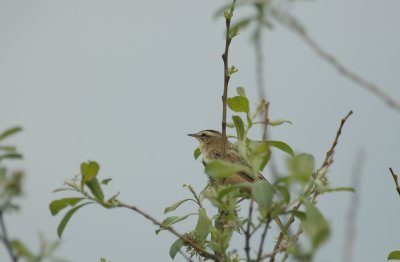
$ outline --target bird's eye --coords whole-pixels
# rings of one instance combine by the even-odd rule
[[[201,136],[201,138],[204,138],[208,136],[204,133],[202,133]]]

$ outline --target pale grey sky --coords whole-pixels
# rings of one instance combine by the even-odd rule
[[[30,247],[37,248],[37,234],[40,229],[50,239],[56,239],[56,228],[62,216],[51,217],[47,206],[51,200],[63,196],[51,193],[65,180],[78,173],[81,161],[96,160],[101,164],[101,177],[113,177],[108,193],[121,192],[121,199],[140,207],[161,220],[164,207],[187,196],[181,184],[189,183],[200,190],[206,181],[201,162],[193,160],[192,153],[197,144],[185,134],[205,129],[220,128],[222,83],[223,19],[213,20],[212,15],[223,2],[210,0],[194,1],[121,1],[89,0],[53,1],[47,0],[25,1],[0,0],[0,113],[1,129],[21,124],[25,131],[13,140],[25,155],[24,161],[13,165],[24,169],[27,173],[26,196],[21,202],[22,212],[7,217],[10,235],[24,240]],[[389,109],[380,100],[336,73],[334,69],[316,56],[298,37],[279,25],[265,36],[266,84],[271,103],[271,117],[290,119],[294,124],[273,128],[272,138],[286,141],[298,152],[312,153],[319,163],[332,142],[340,120],[351,108],[355,112],[345,126],[330,174],[332,186],[348,186],[357,151],[364,150],[366,155],[361,188],[354,261],[384,261],[391,250],[399,249],[400,202],[388,171],[389,165],[400,172],[399,153],[400,113]],[[339,0],[335,1],[298,1],[291,11],[304,22],[312,36],[346,65],[367,79],[382,86],[387,93],[400,101],[399,77],[400,61],[399,0]],[[155,226],[134,213],[124,210],[105,210],[94,205],[77,212],[66,229],[59,255],[72,261],[97,261],[101,256],[113,261],[169,261],[168,250],[175,238],[165,232],[155,237]],[[332,237],[319,252],[316,261],[340,261],[343,248],[349,192],[320,196],[318,205],[333,227]],[[244,85],[252,101],[256,101],[254,55],[248,34],[244,33],[234,40],[231,49],[231,62],[241,70],[232,80],[232,87]],[[7,261],[5,250],[0,248],[0,261]],[[177,227],[182,232],[189,229],[190,223]],[[183,214],[189,207],[176,212]]]

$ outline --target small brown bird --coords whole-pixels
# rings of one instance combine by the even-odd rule
[[[243,163],[242,159],[239,154],[237,147],[233,144],[225,137],[225,154],[224,159],[222,159],[222,152],[221,152],[223,141],[222,133],[214,130],[204,130],[197,133],[188,135],[196,138],[199,142],[199,148],[203,156],[203,164],[206,165],[213,160],[217,160],[221,159],[233,163],[237,163],[249,166],[245,163]],[[223,183],[228,184],[236,184],[246,182],[252,182],[256,181],[249,168],[249,172],[238,172],[224,179]],[[259,172],[257,179],[266,180]],[[212,179],[210,182],[214,182]]]
[[[222,159],[221,151],[223,142],[222,135],[220,132],[213,130],[204,130],[194,134],[188,134],[188,135],[196,138],[199,142],[199,146],[200,150],[203,155],[203,164],[205,165],[211,162],[209,161]],[[243,165],[247,165],[242,160],[240,156],[239,151],[235,145],[230,142],[226,137],[225,140],[225,156],[223,160],[228,161],[234,163],[239,163]],[[249,172],[238,172],[224,179],[221,183],[228,184],[232,184],[232,185],[245,182],[253,182],[256,180],[252,174],[249,167]],[[287,232],[284,226],[279,217],[275,217],[274,219],[277,224],[283,232]],[[244,187],[244,192],[251,193],[251,187]],[[257,180],[266,180],[259,172]],[[214,181],[210,178],[210,184],[213,185]]]

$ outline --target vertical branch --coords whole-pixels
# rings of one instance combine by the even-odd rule
[[[270,215],[268,215],[267,220],[265,223],[265,225],[261,238],[258,252],[257,259],[256,261],[258,262],[262,261],[262,258],[263,248],[267,233],[269,226],[269,225],[271,221]]]
[[[4,244],[8,252],[12,262],[17,262],[18,260],[18,258],[16,254],[14,254],[7,232],[5,224],[2,210],[0,210],[0,224],[1,232],[0,239]]]
[[[250,231],[252,222],[252,217],[254,201],[253,198],[251,198],[249,208],[248,218],[246,231],[244,232],[245,238],[245,250],[247,261],[251,261],[250,258],[250,241],[251,235]]]
[[[233,0],[230,10],[225,12],[224,15],[226,24],[225,47],[224,53],[222,54],[222,58],[224,65],[224,86],[222,98],[223,109],[222,120],[222,146],[221,150],[222,154],[222,159],[224,159],[225,155],[226,132],[227,104],[227,99],[229,82],[230,78],[229,65],[229,49],[232,38],[230,27],[236,0]]]
[[[360,193],[351,196],[350,202],[348,208],[346,219],[346,227],[345,231],[346,233],[344,241],[342,259],[343,262],[348,262],[352,261],[352,256],[354,247],[356,232],[356,228],[357,212],[359,207]],[[353,171],[352,177],[351,186],[357,190],[359,187],[361,179],[363,165],[365,156],[364,157],[364,152],[360,152],[357,156]]]
[[[255,46],[256,64],[256,77],[258,93],[259,98],[264,99],[266,99],[265,83],[264,72],[264,56],[262,47],[263,45],[262,36],[263,38],[262,31],[262,24],[264,21],[264,17],[265,13],[264,11],[265,1],[261,0],[259,4],[258,2],[259,7],[258,18],[258,22],[256,30]]]
[[[268,139],[268,131],[269,115],[269,107],[270,103],[268,101],[265,105],[265,109],[263,110],[265,110],[264,121],[264,127],[262,139],[265,141]]]

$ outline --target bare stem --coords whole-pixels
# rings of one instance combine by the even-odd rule
[[[255,44],[256,64],[256,75],[258,94],[259,98],[264,99],[266,99],[265,81],[264,74],[264,56],[262,46],[263,46],[262,23],[264,22],[264,18],[265,12],[263,6],[265,6],[265,2],[263,0],[259,5],[263,5],[258,14],[258,22],[256,32],[257,32],[257,36],[255,40]]]
[[[12,262],[16,262],[18,261],[18,257],[13,251],[8,235],[4,220],[3,214],[3,210],[0,210],[0,226],[2,234],[0,235],[1,239],[0,239],[4,244],[7,251],[8,252]]]
[[[160,222],[143,211],[132,205],[128,205],[116,200],[117,203],[116,206],[126,208],[132,210],[137,213],[141,215],[152,222],[153,224],[157,225],[173,234],[183,241],[186,244],[190,246],[196,250],[199,254],[201,256],[205,258],[214,260],[215,261],[219,261],[219,259],[214,255],[205,250],[204,248],[197,243],[190,239],[179,233],[173,228],[169,226],[165,226]]]
[[[269,115],[269,107],[270,103],[268,101],[265,105],[265,109],[264,122],[264,127],[262,139],[265,141],[268,140],[268,135],[269,137],[268,131]]]
[[[349,112],[341,121],[340,126],[336,134],[336,136],[332,145],[330,149],[326,154],[326,157],[321,166],[319,170],[323,169],[325,167],[329,167],[330,163],[331,165],[333,161],[334,150],[338,143],[340,135],[341,135],[342,129],[344,125],[347,120],[353,113],[353,111],[349,111]]]
[[[350,197],[346,219],[345,238],[343,242],[343,251],[342,255],[343,257],[342,262],[351,262],[352,260],[355,240],[356,234],[357,219],[357,215],[359,207],[360,198],[359,191],[358,194],[355,194]],[[364,161],[364,154],[361,150],[357,155],[352,174],[351,186],[357,190],[359,188],[361,180],[362,170],[363,165]]]
[[[337,70],[340,74],[353,82],[358,85],[362,87],[382,100],[390,107],[397,111],[400,111],[400,102],[394,99],[389,95],[384,92],[382,88],[370,82],[359,76],[355,73],[346,67],[340,62],[334,56],[323,49],[307,32],[305,28],[297,18],[287,12],[281,10],[273,9],[272,13],[279,22],[287,27],[298,35],[318,56],[327,62]]]
[[[247,227],[245,231],[244,230],[245,240],[245,250],[247,261],[250,261],[250,242],[251,234],[250,229],[251,231],[252,217],[254,201],[252,198],[250,201],[248,216]]]
[[[271,221],[270,215],[268,215],[267,222],[266,220],[265,225],[261,238],[258,252],[257,259],[256,261],[258,262],[262,261],[262,256],[264,244],[266,237],[269,226],[269,225]]]
[[[394,181],[396,188],[397,191],[400,197],[400,188],[398,180],[398,175],[395,174],[392,168],[389,168],[390,173],[391,173],[394,180]]]
[[[235,5],[237,0],[233,0],[230,10],[224,14],[225,18],[226,28],[225,45],[225,49],[222,55],[222,59],[224,64],[224,86],[222,100],[223,107],[222,122],[222,146],[221,150],[222,154],[222,159],[224,159],[225,155],[226,132],[227,116],[227,101],[229,82],[230,78],[229,67],[229,49],[231,42],[232,38],[230,30],[231,22]]]

